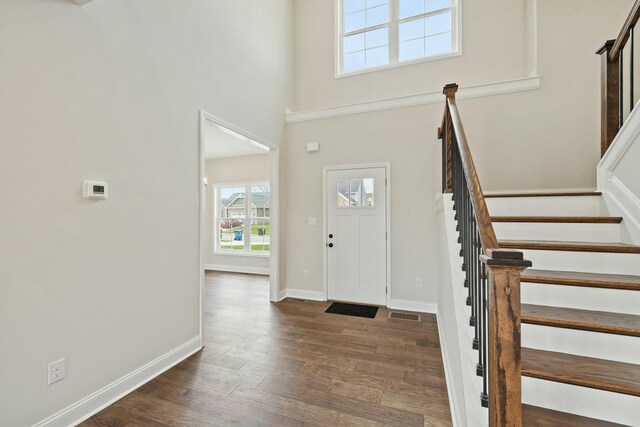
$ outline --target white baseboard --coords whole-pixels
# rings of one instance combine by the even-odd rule
[[[426,313],[437,314],[437,303],[428,303],[412,301],[409,300],[391,299],[388,304],[388,308],[393,309]]]
[[[281,301],[287,297],[287,290],[285,289],[280,291],[279,290],[278,297],[278,301]]]
[[[319,301],[327,301],[324,292],[320,291],[315,291],[295,289],[288,288],[283,292],[286,292],[286,297]]]
[[[270,275],[270,269],[268,268],[255,267],[243,266],[227,265],[217,264],[205,264],[204,266],[205,270],[214,271],[232,272],[239,273],[253,274],[264,275]]]
[[[200,336],[194,338],[130,373],[53,415],[38,423],[33,427],[52,427],[76,425],[85,420],[172,367],[198,351],[202,348],[202,341]]]
[[[460,406],[460,403],[457,399],[457,393],[454,392],[453,388],[454,382],[449,359],[445,335],[443,331],[438,313],[436,313],[439,339],[445,373],[445,377],[447,388],[448,397],[450,405],[453,427],[459,427],[463,426],[463,423],[459,417],[463,410]]]

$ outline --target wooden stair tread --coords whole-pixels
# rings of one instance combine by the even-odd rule
[[[618,224],[622,222],[623,218],[621,217],[599,216],[492,216],[491,218],[492,222],[505,223],[505,222],[510,223],[609,223]]]
[[[587,287],[628,290],[640,290],[640,276],[577,272],[545,270],[527,269],[522,273],[521,280],[523,282]]]
[[[579,427],[624,427],[624,425],[610,422],[593,419],[573,414],[566,413],[544,408],[522,404],[522,427],[568,427],[572,426]]]
[[[584,192],[568,192],[534,193],[518,193],[492,194],[484,194],[484,198],[503,198],[526,197],[568,197],[591,196],[600,196],[603,194],[601,192],[591,191],[586,191]]]
[[[528,249],[533,250],[567,251],[582,252],[594,252],[621,253],[640,254],[640,246],[622,243],[590,242],[553,241],[544,240],[500,240],[499,243],[500,248]]]
[[[604,312],[558,307],[536,305],[526,304],[522,304],[522,322],[532,324],[555,327],[605,333],[640,337],[640,316],[636,315]]]
[[[636,396],[640,396],[640,365],[600,359],[535,349],[522,348],[522,375],[535,378],[603,390]]]

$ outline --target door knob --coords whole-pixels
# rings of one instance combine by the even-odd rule
[[[334,246],[333,243],[329,243],[327,246],[331,248]]]
[[[329,238],[333,238],[333,234],[329,234]]]

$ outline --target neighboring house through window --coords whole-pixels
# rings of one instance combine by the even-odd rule
[[[268,254],[270,247],[270,208],[269,185],[265,183],[249,184],[222,186],[215,187],[216,203],[214,227],[216,231],[215,246],[214,251],[220,252]]]
[[[365,70],[373,69],[453,55],[459,53],[459,0],[336,0],[338,13],[338,74],[347,74]]]

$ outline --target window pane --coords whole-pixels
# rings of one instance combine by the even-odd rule
[[[386,46],[388,43],[388,29],[386,28],[382,28],[364,33],[366,37],[366,48],[368,49],[381,46]]]
[[[420,15],[424,13],[424,0],[400,0],[399,5],[399,17],[402,19],[412,16]]]
[[[385,23],[389,21],[388,6],[384,5],[365,10],[366,12],[366,26],[368,27],[377,25]]]
[[[349,200],[349,179],[338,179],[338,186],[337,207],[346,207],[350,205]]]
[[[361,196],[362,192],[362,183],[360,179],[350,179],[350,206],[360,206],[362,198]]]
[[[426,18],[425,29],[425,35],[428,36],[451,31],[451,13],[449,12],[444,13],[432,16]]]
[[[360,12],[351,13],[345,15],[344,20],[344,31],[347,32],[353,31],[359,29],[365,28],[365,11]]]
[[[364,189],[363,205],[370,207],[374,206],[374,178],[364,178],[363,181],[363,191]]]
[[[379,48],[368,49],[366,52],[366,67],[372,67],[376,66],[385,65],[389,63],[388,54],[388,46],[378,47]]]
[[[350,53],[358,51],[361,51],[365,49],[365,34],[363,33],[345,37],[344,40],[344,53]]]
[[[425,22],[424,18],[420,19],[414,20],[400,24],[400,41],[405,41],[424,37],[424,28]]]
[[[270,196],[269,187],[268,183],[263,185],[256,185],[251,187],[251,205],[250,216],[256,218],[266,218],[270,216]]]
[[[377,6],[384,5],[388,5],[388,0],[366,0],[366,6],[367,8],[371,8]]]
[[[417,39],[403,42],[400,43],[400,61],[406,61],[419,58],[424,57],[424,38]]]
[[[365,54],[364,50],[359,52],[345,54],[344,57],[343,71],[346,72],[353,71],[359,69],[365,68]]]
[[[219,189],[219,218],[242,218],[246,216],[245,211],[245,187],[223,187]]]
[[[441,9],[451,7],[451,0],[426,0],[426,6],[425,10],[426,12],[430,12]]]
[[[231,219],[229,220],[223,220],[219,221],[219,239],[220,249],[225,250],[244,250],[244,220]]]
[[[425,55],[434,55],[451,52],[451,33],[445,33],[426,38],[425,45]]]
[[[251,222],[251,252],[268,252],[270,248],[270,224],[269,220],[255,220]]]
[[[365,0],[344,0],[343,4],[344,8],[344,14],[348,14],[353,12],[360,11],[365,9]]]

